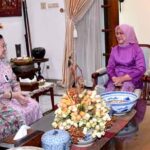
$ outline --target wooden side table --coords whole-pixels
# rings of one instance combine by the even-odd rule
[[[38,89],[33,90],[30,94],[32,98],[36,98],[37,101],[39,101],[39,96],[44,95],[50,95],[51,105],[52,103],[52,110],[56,110],[57,109],[57,105],[55,105],[54,100],[54,88],[53,90],[54,84],[53,83],[47,82],[42,86],[39,86]]]
[[[43,79],[44,79],[44,78],[41,73],[41,63],[46,62],[50,59],[46,58],[43,58],[41,59],[34,59],[33,62],[36,63],[37,63],[38,67],[38,74],[37,78],[38,80]]]
[[[31,97],[36,99],[38,103],[39,101],[39,97],[43,95],[48,95],[50,97],[50,101],[52,105],[52,111],[57,109],[57,105],[55,105],[54,100],[54,91],[53,86],[54,88],[54,83],[49,82],[45,82],[44,85],[40,86],[39,86],[38,82],[34,82],[36,83],[31,83],[21,84],[21,90],[23,91],[27,91],[29,92]]]

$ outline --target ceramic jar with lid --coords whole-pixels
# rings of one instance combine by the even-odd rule
[[[70,150],[71,139],[69,133],[66,131],[64,130],[55,129],[48,131],[45,133],[43,135],[41,139],[42,143],[42,148],[43,146],[44,150]]]

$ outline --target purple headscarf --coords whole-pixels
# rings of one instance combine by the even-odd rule
[[[126,36],[126,44],[131,43],[137,43],[138,45],[138,40],[137,40],[135,32],[133,27],[126,24],[124,24],[116,26],[115,31],[119,29],[117,28],[120,28]]]

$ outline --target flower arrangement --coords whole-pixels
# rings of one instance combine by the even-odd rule
[[[53,127],[69,131],[71,135],[73,142],[74,143],[78,143],[78,141],[84,137],[87,133],[90,133],[93,138],[100,137],[105,134],[105,131],[107,127],[107,123],[112,120],[111,119],[109,115],[109,110],[106,105],[105,101],[98,95],[96,95],[96,91],[91,91],[87,90],[79,91],[79,89],[71,88],[66,93],[61,99],[58,108],[55,112],[55,116],[54,120],[52,124]]]

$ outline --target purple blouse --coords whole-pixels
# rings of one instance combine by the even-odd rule
[[[129,45],[124,47],[116,46],[112,48],[110,57],[108,62],[107,71],[108,74],[110,79],[110,81],[113,76],[121,76],[127,74],[131,77],[132,77],[132,81],[136,88],[141,88],[142,86],[142,81],[140,80],[141,78],[144,74],[146,70],[145,63],[145,61],[143,53],[141,49],[138,44],[129,44]]]

